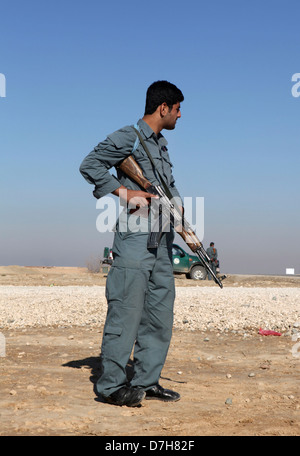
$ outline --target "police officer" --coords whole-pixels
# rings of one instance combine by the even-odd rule
[[[210,258],[210,265],[212,270],[216,275],[216,269],[218,265],[218,254],[217,250],[214,246],[214,242],[212,242],[211,241],[210,246],[206,251],[208,255]],[[211,280],[212,278],[210,274],[208,274],[208,280]]]
[[[101,348],[102,374],[97,383],[97,390],[109,403],[117,405],[138,406],[143,399],[157,399],[165,401],[177,401],[181,396],[176,392],[163,388],[159,383],[160,374],[165,362],[172,334],[173,310],[175,291],[172,263],[172,246],[174,235],[172,228],[163,235],[158,248],[154,249],[147,249],[147,241],[149,233],[149,219],[147,209],[145,217],[140,217],[140,224],[136,224],[137,229],[122,229],[117,221],[113,247],[114,260],[107,278],[106,293],[108,307]],[[180,197],[175,185],[166,139],[161,133],[163,129],[174,130],[177,120],[181,117],[180,104],[184,98],[181,91],[174,85],[166,81],[156,81],[147,89],[145,115],[137,122],[136,126],[153,158],[155,170],[139,140],[133,126],[127,126],[107,136],[83,161],[80,167],[80,171],[87,181],[94,185],[94,197],[99,198],[110,193],[119,196],[133,207],[148,208],[150,195],[139,188],[137,184],[118,169],[116,179],[108,170],[132,154],[142,169],[144,175],[152,184],[160,185],[157,169],[163,177],[174,197]],[[129,384],[126,374],[126,367],[133,348],[134,350],[134,374]],[[126,218],[133,217],[132,210],[126,209]]]

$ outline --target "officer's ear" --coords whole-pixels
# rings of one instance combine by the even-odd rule
[[[160,112],[160,116],[163,117],[165,117],[170,111],[170,109],[166,102],[163,103],[158,107]]]

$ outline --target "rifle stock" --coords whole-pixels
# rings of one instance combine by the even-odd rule
[[[141,169],[132,156],[129,156],[121,162],[118,166],[125,174],[141,186],[147,192],[158,195],[169,203],[168,211],[173,215],[174,221],[176,218],[177,223],[173,223],[175,231],[181,236],[192,252],[196,253],[199,258],[208,272],[213,278],[216,283],[222,288],[223,286],[221,281],[214,273],[210,267],[209,264],[210,259],[197,236],[183,216],[178,208],[171,203],[160,187],[153,185],[144,177]],[[224,279],[227,276],[223,276]]]
[[[140,167],[137,163],[132,156],[129,156],[121,162],[118,166],[118,168],[122,170],[126,175],[132,179],[141,186],[144,190],[149,191],[148,189],[153,186],[152,185],[143,175],[143,173]]]

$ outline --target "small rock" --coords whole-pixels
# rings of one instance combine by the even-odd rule
[[[260,369],[265,369],[263,370],[267,369],[270,369],[271,363],[271,361],[267,360],[265,361],[260,365]]]
[[[226,378],[230,379],[231,377],[232,379],[232,375],[228,373],[227,375],[226,373]]]
[[[9,394],[13,396],[17,394],[18,393],[14,390],[11,390]]]
[[[178,371],[177,374],[180,375],[182,374],[182,371]]]
[[[210,340],[207,336],[204,340],[204,342],[208,342]]]
[[[36,387],[33,385],[31,384],[27,386],[27,390],[31,391],[35,389]]]
[[[226,405],[232,405],[232,398],[227,398],[225,402]]]
[[[42,387],[37,388],[37,392],[41,394],[42,396],[46,396],[50,394],[47,390],[46,387],[42,386]]]
[[[248,374],[248,377],[255,377],[255,373],[252,372]]]

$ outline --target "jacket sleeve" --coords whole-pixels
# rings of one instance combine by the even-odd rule
[[[93,195],[98,199],[114,191],[121,186],[119,180],[108,171],[131,153],[135,137],[132,133],[126,129],[123,129],[111,134],[102,142],[97,145],[86,157],[80,165],[80,172],[89,183],[94,185]]]

